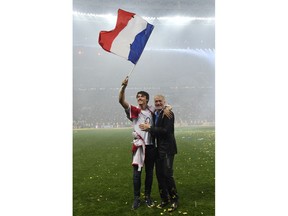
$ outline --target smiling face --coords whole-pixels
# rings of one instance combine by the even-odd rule
[[[139,105],[142,104],[147,104],[148,102],[148,101],[145,95],[139,94],[138,94],[136,98],[137,98],[137,101]]]
[[[138,105],[142,108],[145,109],[148,103],[149,99],[149,94],[147,92],[141,91],[137,93],[136,97]]]
[[[165,101],[165,97],[161,95],[156,95],[154,98],[155,108],[158,110],[160,110],[164,108],[166,102]]]

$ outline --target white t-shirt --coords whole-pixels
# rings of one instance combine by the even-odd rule
[[[130,104],[128,110],[129,108],[130,117],[132,120],[134,131],[133,133],[134,137],[133,143],[138,146],[143,142],[146,144],[144,145],[152,145],[151,137],[150,133],[146,131],[142,131],[139,127],[140,124],[143,123],[150,123],[150,125],[153,125],[153,121],[152,116],[155,110],[156,109],[152,106],[148,106],[145,110],[141,110],[141,108],[131,105]]]

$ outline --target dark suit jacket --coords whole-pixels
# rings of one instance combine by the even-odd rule
[[[174,133],[174,113],[172,112],[173,117],[170,120],[169,118],[165,116],[162,119],[163,111],[161,111],[156,126],[155,123],[155,117],[154,120],[154,126],[153,126],[148,130],[154,138],[155,138],[158,150],[159,155],[161,158],[166,156],[166,154],[171,155],[177,154],[177,147],[175,138]]]

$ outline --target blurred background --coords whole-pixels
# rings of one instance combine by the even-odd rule
[[[103,30],[109,31],[115,28],[118,8],[135,13],[154,25],[154,29],[140,58],[129,80],[129,84],[126,90],[126,99],[129,103],[137,105],[135,96],[138,91],[145,90],[151,95],[149,104],[153,105],[153,96],[157,94],[164,94],[168,103],[172,105],[175,116],[175,126],[206,125],[215,125],[215,0],[121,0],[117,1],[107,0],[103,1],[97,0],[74,0],[73,5],[73,128],[97,128],[126,127],[132,125],[126,118],[124,111],[118,100],[118,95],[122,80],[127,76],[133,67],[132,63],[123,58],[103,50],[98,43],[99,32]]]

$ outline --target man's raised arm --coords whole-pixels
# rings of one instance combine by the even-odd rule
[[[119,92],[119,102],[122,106],[124,109],[128,109],[129,107],[128,101],[127,103],[125,100],[125,90],[128,84],[128,77],[127,77],[122,81],[122,85]]]

